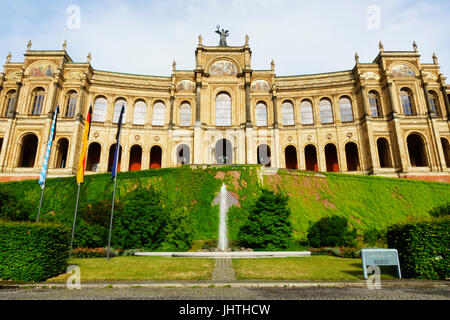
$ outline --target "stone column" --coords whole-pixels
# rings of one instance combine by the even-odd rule
[[[170,101],[170,112],[169,125],[169,129],[172,129],[173,127],[173,113],[174,101],[174,97],[173,92],[171,92]]]
[[[250,102],[250,84],[249,82],[245,82],[245,94],[246,112],[246,128],[248,128],[252,127],[251,115]]]
[[[196,87],[196,109],[195,122],[200,124],[201,126],[201,92],[202,84],[201,82],[197,82]]]
[[[445,107],[447,115],[447,119],[449,119],[450,121],[450,104],[448,96],[446,90],[446,86],[441,86],[441,90],[443,94],[444,98]]]
[[[273,115],[274,119],[273,126],[274,128],[278,128],[277,108],[277,98],[276,94],[273,94],[272,97],[273,111]]]
[[[17,85],[16,93],[14,99],[14,103],[12,109],[7,113],[7,117],[11,119],[14,119],[16,114],[17,114],[17,108],[20,91],[22,86],[22,82],[20,81],[16,83]]]
[[[433,153],[434,157],[436,161],[435,163],[429,159],[429,165],[433,168],[434,163],[437,167],[437,171],[442,171],[443,167],[445,167],[445,159],[442,161],[440,149],[440,141],[437,141],[439,134],[436,130],[435,125],[435,121],[436,113],[433,117],[432,111],[428,89],[428,83],[423,81],[422,85],[426,101],[427,110],[427,121],[429,128],[431,139],[433,140],[430,144],[431,148],[430,153]]]
[[[372,119],[370,111],[370,107],[367,100],[366,88],[363,84],[361,87],[361,93],[362,97],[366,123],[368,141],[368,145],[360,145],[361,153],[361,160],[360,158],[361,165],[361,169],[370,172],[374,171],[375,167],[379,167],[377,160],[377,153],[375,145],[376,145],[374,140],[372,126]],[[365,154],[364,150],[367,146],[369,150],[367,153],[369,156],[366,163],[363,169],[363,164],[365,161]]]

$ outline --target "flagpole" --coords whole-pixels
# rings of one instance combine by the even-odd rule
[[[114,179],[114,185],[113,194],[112,205],[110,223],[109,236],[108,240],[107,255],[107,262],[110,258],[110,248],[111,238],[113,219],[114,210],[115,196],[116,190],[117,174],[117,170],[119,158],[120,148],[120,130],[122,122],[122,119],[125,108],[123,104],[121,111],[118,121],[118,130],[117,134],[116,143],[115,157],[113,165],[112,172]]]
[[[46,184],[42,185],[41,190],[42,188],[40,199],[40,201],[38,213],[37,220],[36,222],[40,222],[39,221],[41,210],[42,203],[44,191],[45,185]]]
[[[112,206],[110,224],[109,235],[107,251],[107,260],[109,260],[110,256],[110,247],[111,239],[112,227],[114,210],[114,206],[116,189],[117,173],[114,179],[114,186],[113,195]]]
[[[78,204],[79,200],[80,190],[81,183],[78,183],[78,189],[77,193],[76,204],[75,208],[73,224],[72,233],[71,241],[70,246],[70,250],[69,259],[71,258],[73,242],[74,238],[74,234],[76,222],[76,218],[78,209]]]

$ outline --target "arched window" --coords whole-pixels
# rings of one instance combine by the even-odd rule
[[[86,167],[86,171],[95,172],[99,170],[100,159],[101,155],[101,146],[98,142],[94,142],[89,145],[87,156]]]
[[[368,95],[369,101],[370,111],[370,115],[373,117],[380,117],[381,115],[380,106],[380,102],[378,93],[375,91],[370,91]]]
[[[358,148],[355,142],[348,142],[345,146],[346,159],[347,165],[347,170],[350,171],[359,171],[360,169],[359,157],[358,152]]]
[[[301,124],[305,125],[314,124],[313,108],[311,103],[309,100],[306,100],[302,101],[300,106],[301,118]]]
[[[176,151],[177,159],[177,164],[189,164],[190,162],[190,149],[188,145],[184,144],[178,146]]]
[[[125,106],[125,110],[122,119],[122,124],[125,123],[126,119],[126,115],[125,117],[127,104],[126,101],[123,99],[117,99],[114,106],[113,123],[118,123],[122,107],[123,106]]]
[[[144,101],[140,100],[135,103],[134,107],[133,120],[133,124],[136,125],[143,125],[145,124],[146,114],[146,104]]]
[[[305,147],[305,158],[306,170],[309,171],[318,171],[318,165],[316,147],[313,145],[310,144]]]
[[[183,102],[180,106],[180,126],[190,126],[191,124],[191,107],[190,103],[186,102]]]
[[[414,115],[414,110],[412,100],[412,95],[410,90],[406,88],[402,88],[400,91],[400,95],[403,113],[408,116]]]
[[[287,169],[298,169],[297,152],[296,148],[294,146],[290,145],[285,148],[285,164]]]
[[[284,101],[281,108],[282,114],[282,124],[286,126],[294,125],[294,109],[293,104],[289,101]]]
[[[150,151],[150,169],[157,169],[161,168],[162,164],[162,150],[160,146],[153,146]]]
[[[431,115],[434,117],[439,117],[441,113],[440,114],[439,102],[437,94],[433,91],[429,91],[429,99],[431,110]]]
[[[152,125],[155,126],[164,126],[165,110],[165,106],[163,102],[159,101],[155,103],[153,107],[153,114]]]
[[[67,138],[62,138],[58,140],[57,147],[57,152],[56,163],[55,168],[65,168],[67,163],[67,159],[68,153],[69,142]]]
[[[258,102],[256,105],[255,113],[256,115],[256,124],[258,127],[262,127],[267,126],[267,107],[265,103],[263,102]]]
[[[262,144],[258,146],[257,151],[257,163],[265,165],[266,167],[270,167],[271,165],[271,152],[270,147],[266,144]]]
[[[327,99],[322,99],[319,105],[321,117],[321,123],[324,124],[334,123],[333,116],[332,107],[331,102]]]
[[[216,163],[219,164],[232,164],[233,162],[233,152],[232,145],[230,141],[226,139],[222,139],[218,141],[217,140],[215,147],[215,155]]]
[[[338,158],[336,146],[334,144],[330,143],[325,146],[325,148],[326,168],[328,172],[338,172],[339,170]]]
[[[110,172],[112,172],[114,161],[115,154],[116,148],[116,143],[112,144],[109,151],[108,166],[107,171]],[[120,172],[121,160],[122,150],[122,146],[120,146],[119,151],[117,167],[117,172]]]
[[[379,138],[377,141],[378,156],[379,158],[380,167],[385,168],[391,168],[392,166],[389,144],[386,138]]]
[[[12,109],[14,106],[16,91],[14,90],[10,90],[6,95],[4,113],[3,113],[5,117],[9,114],[8,113],[12,111]]]
[[[106,118],[107,102],[107,101],[104,97],[100,97],[95,100],[92,121],[95,122],[105,122]]]
[[[20,146],[21,146],[20,150],[20,154],[18,163],[18,167],[26,167],[30,168],[34,167],[36,155],[38,144],[38,139],[36,135],[32,134],[27,134],[22,138]]]
[[[231,126],[231,97],[226,93],[219,93],[216,97],[216,125],[219,126]]]
[[[427,166],[427,158],[424,140],[423,139],[420,135],[416,134],[410,134],[407,139],[407,144],[410,161],[411,166],[414,167],[422,167]]]
[[[130,150],[129,167],[129,171],[137,171],[141,170],[142,150],[141,146],[137,145],[133,145]]]
[[[66,100],[66,108],[65,117],[74,117],[76,108],[78,95],[76,91],[70,91],[67,93]]]
[[[339,99],[340,112],[341,116],[341,122],[349,122],[353,121],[353,116],[352,107],[350,99],[346,97],[343,97]]]
[[[45,90],[42,88],[37,88],[33,91],[32,96],[32,107],[31,114],[34,115],[40,115],[43,109],[44,102],[45,96]]]
[[[444,138],[441,138],[441,142],[443,150],[445,162],[447,168],[450,168],[450,145],[448,140]]]

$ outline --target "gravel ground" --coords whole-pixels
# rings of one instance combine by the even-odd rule
[[[416,287],[408,286],[406,287],[389,287],[378,289],[357,288],[353,287],[335,288],[269,288],[151,288],[83,288],[79,290],[59,289],[29,289],[25,288],[7,289],[0,289],[0,300],[450,300],[450,290],[449,286],[431,287]]]

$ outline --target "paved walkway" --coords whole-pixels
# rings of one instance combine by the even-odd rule
[[[216,258],[215,260],[215,264],[212,276],[212,280],[217,281],[230,281],[235,280],[235,274],[232,265],[232,259],[230,258]]]

